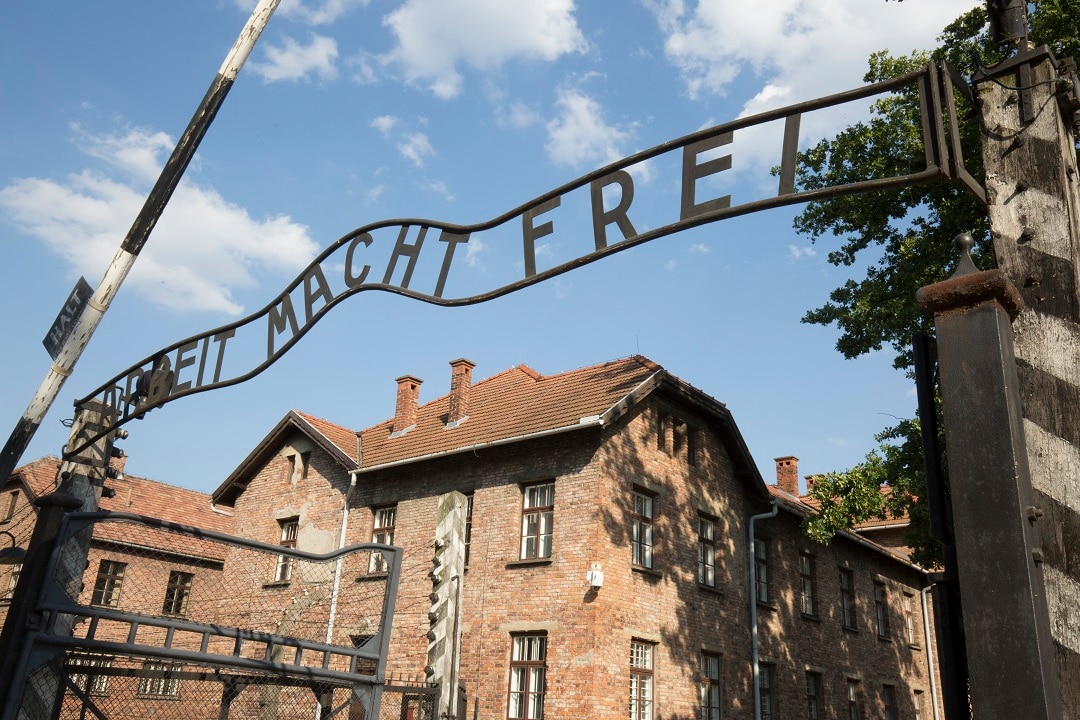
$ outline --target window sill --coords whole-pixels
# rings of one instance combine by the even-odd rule
[[[877,639],[879,642],[890,643],[892,642],[892,639],[886,636],[877,635]]]
[[[842,625],[842,630],[849,633],[857,635],[860,633],[857,627],[851,626]]]
[[[777,604],[773,602],[769,601],[764,601],[758,600],[756,605],[760,608],[767,609],[773,611],[777,611],[779,608]]]
[[[522,567],[547,566],[552,564],[552,558],[548,557],[546,558],[534,558],[511,561],[506,564],[506,569]]]
[[[388,572],[373,572],[367,574],[358,576],[355,578],[355,582],[379,581],[384,580],[388,577]]]
[[[820,617],[816,615],[805,613],[801,613],[802,620],[805,620],[817,623],[821,623]]]
[[[712,586],[701,583],[698,583],[698,587],[701,591],[718,595],[723,596],[726,594],[725,591],[716,586]]]
[[[261,588],[266,589],[284,588],[290,586],[291,581],[272,581],[263,584]]]
[[[923,647],[919,644],[915,643],[908,643],[908,648],[914,651],[921,651]]]
[[[634,565],[632,565],[631,570],[651,578],[656,578],[658,579],[663,577],[663,573],[654,568]]]

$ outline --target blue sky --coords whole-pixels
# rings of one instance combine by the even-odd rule
[[[979,3],[970,0],[850,0],[745,2],[658,0],[575,4],[567,0],[336,0],[284,1],[252,54],[136,265],[23,459],[61,452],[75,400],[160,348],[255,312],[276,296],[321,250],[356,227],[394,218],[425,218],[461,224],[484,222],[613,160],[739,116],[858,87],[871,51],[928,49],[946,22]],[[641,352],[729,406],[765,478],[771,479],[776,456],[797,455],[802,475],[849,467],[874,446],[872,434],[916,409],[912,383],[891,368],[891,352],[848,362],[834,350],[837,330],[800,324],[799,318],[859,268],[836,269],[824,260],[834,240],[813,245],[791,229],[795,208],[766,211],[661,238],[497,300],[466,308],[444,308],[381,292],[364,292],[339,305],[268,371],[241,385],[178,400],[129,425],[128,472],[208,492],[218,485],[290,407],[360,430],[393,415],[395,378],[406,373],[423,378],[422,403],[448,392],[451,359],[471,358],[478,380],[521,363],[548,375]],[[0,228],[7,270],[0,294],[8,324],[0,371],[0,433],[9,434],[50,366],[41,341],[79,275],[96,286],[176,141],[255,4],[249,0],[169,4],[130,0],[59,5],[16,1],[0,4]],[[734,165],[712,188],[737,204],[773,192],[780,140],[764,131],[737,136],[730,147]],[[521,277],[521,237],[493,236],[472,244],[455,263],[476,287],[490,289]],[[635,224],[657,227],[679,209],[679,168],[658,162],[635,168]],[[558,216],[558,231],[537,244],[537,263],[547,267],[591,250],[589,226]],[[805,117],[800,142],[805,146],[863,116],[862,105]]]

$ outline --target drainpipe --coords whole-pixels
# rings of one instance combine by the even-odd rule
[[[750,586],[749,587],[749,601],[752,653],[752,680],[754,703],[754,720],[761,720],[761,697],[759,679],[759,656],[757,614],[756,586],[755,537],[755,525],[756,521],[775,517],[778,513],[779,507],[775,499],[769,501],[772,507],[771,511],[750,516],[748,526],[748,549]]]
[[[338,601],[343,558],[339,556],[335,563],[335,571],[325,643],[331,645]],[[338,550],[342,549],[345,545],[347,525],[349,513],[349,506],[353,492],[356,486],[357,475],[351,475],[349,488],[345,495],[339,534]]]
[[[933,658],[934,654],[931,644],[932,638],[929,620],[927,594],[934,587],[935,583],[931,583],[920,590],[921,604],[924,628],[924,641],[926,652],[934,720],[939,720],[939,711],[938,694],[936,680],[936,671]]]

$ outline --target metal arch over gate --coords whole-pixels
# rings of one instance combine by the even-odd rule
[[[421,219],[388,220],[362,226],[331,244],[267,306],[245,318],[175,343],[135,364],[75,403],[80,409],[96,399],[113,414],[104,431],[64,455],[73,458],[100,437],[166,403],[185,396],[243,382],[265,370],[294,345],[320,319],[343,300],[365,290],[383,290],[441,306],[464,306],[494,299],[652,240],[716,221],[782,206],[945,179],[959,182],[985,204],[985,191],[965,168],[957,130],[955,93],[971,101],[972,93],[966,82],[946,65],[928,65],[921,70],[886,81],[714,126],[635,154],[583,176],[491,220],[468,226]],[[904,175],[869,179],[837,186],[798,192],[795,181],[800,121],[804,114],[915,87],[921,100],[924,167]],[[736,133],[783,121],[777,194],[734,204],[730,195],[699,199],[710,178],[732,168],[731,154],[718,154],[736,141]],[[524,277],[494,288],[454,295],[457,278],[449,273],[458,247],[489,236],[499,243],[519,241]],[[635,170],[668,158],[682,169],[676,220],[641,232],[634,226]],[[540,238],[563,235],[564,222],[553,213],[561,207],[569,218],[585,218],[586,229],[574,235],[592,237],[592,250],[548,269],[537,268],[536,243]],[[411,287],[417,269],[435,281],[423,291]],[[437,231],[442,251],[423,250],[430,231]],[[571,198],[577,198],[581,213],[570,212]],[[608,239],[612,224],[619,237]]]

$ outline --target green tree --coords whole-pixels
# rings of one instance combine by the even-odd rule
[[[849,359],[890,346],[896,368],[912,372],[911,338],[916,331],[933,336],[932,322],[915,303],[915,290],[948,277],[957,259],[951,240],[960,232],[969,232],[977,242],[972,255],[981,267],[992,267],[993,258],[987,217],[977,200],[957,184],[941,182],[866,195],[848,196],[810,203],[795,220],[795,229],[813,241],[830,236],[841,239],[839,247],[828,254],[829,263],[841,267],[867,263],[865,277],[850,279],[830,293],[829,301],[805,314],[802,322],[839,327],[837,350]],[[930,567],[940,561],[940,547],[929,535],[918,419],[903,420],[874,436],[880,445],[855,467],[817,477],[809,495],[821,503],[822,513],[807,522],[807,533],[824,543],[836,532],[868,519],[909,516],[912,524],[907,539],[918,561]],[[815,189],[867,179],[911,173],[922,169],[921,115],[917,90],[907,89],[875,101],[868,121],[858,123],[800,153],[798,181],[802,189]],[[946,61],[965,77],[1004,58],[1004,51],[991,42],[985,7],[977,7],[950,23],[939,37],[938,49],[896,57],[884,51],[871,55],[865,81],[876,82],[924,67],[929,62]],[[1080,57],[1080,0],[1047,0],[1035,3],[1030,18],[1032,42],[1049,45],[1057,57]],[[977,179],[982,177],[980,135],[977,114],[961,106],[958,123],[966,166]]]

